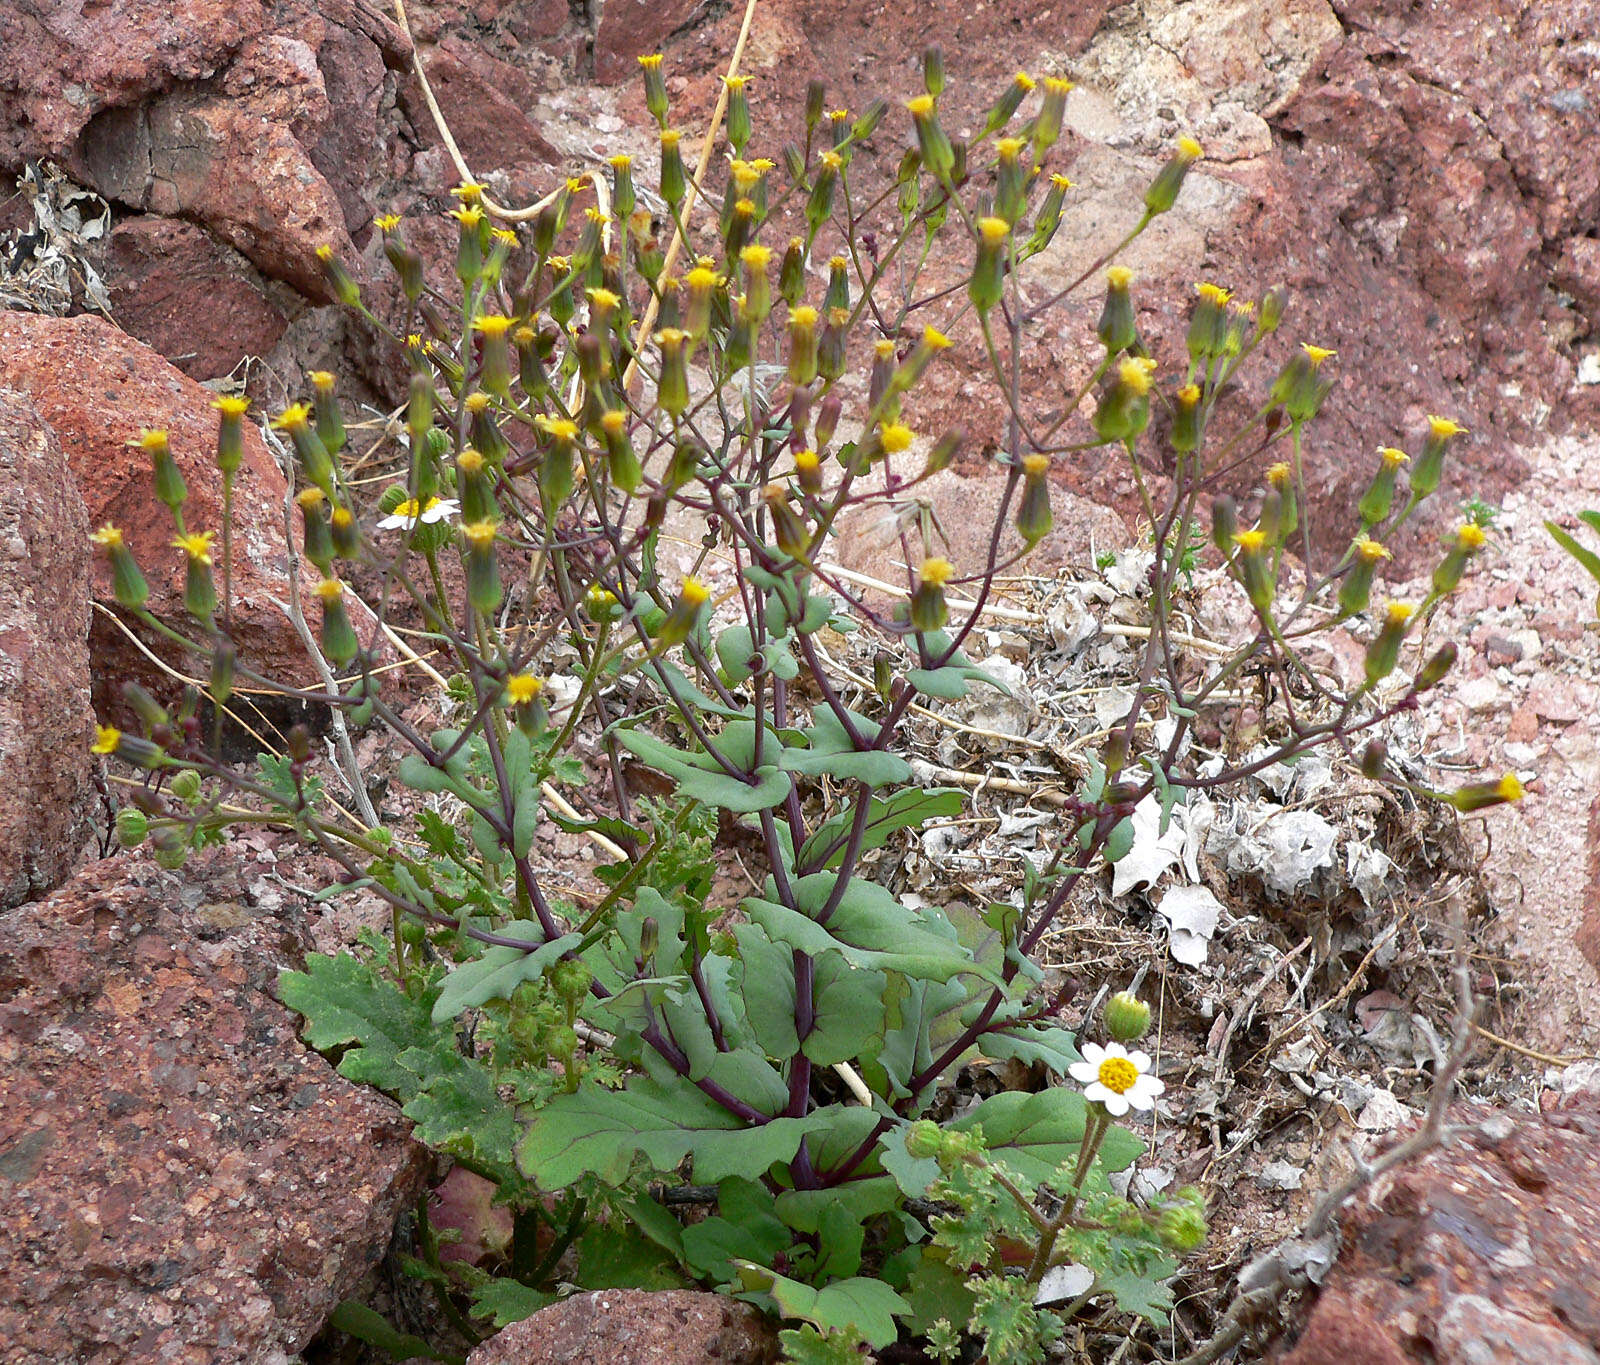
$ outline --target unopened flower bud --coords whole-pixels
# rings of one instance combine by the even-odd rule
[[[1222,494],[1213,499],[1211,513],[1211,536],[1213,544],[1226,556],[1234,549],[1234,539],[1239,530],[1236,500],[1230,495]]]
[[[211,548],[214,532],[182,534],[172,542],[173,547],[184,551],[186,564],[184,601],[186,611],[196,619],[209,625],[217,606],[217,595],[211,569],[212,565]]]
[[[241,465],[243,456],[243,417],[249,406],[249,398],[233,395],[226,395],[213,400],[211,406],[219,412],[219,425],[216,462],[225,480],[231,480]]]
[[[1265,615],[1269,612],[1275,593],[1275,583],[1267,551],[1267,536],[1259,529],[1237,532],[1233,538],[1237,551],[1234,563],[1247,598],[1258,613]]]
[[[320,570],[324,577],[331,576],[334,555],[329,518],[328,499],[320,488],[311,485],[298,493],[295,499],[302,517],[304,557]]]
[[[985,135],[994,133],[1006,126],[1014,116],[1027,94],[1035,88],[1035,83],[1027,73],[1018,71],[1010,84],[988,113],[983,129]]]
[[[1280,323],[1288,301],[1288,292],[1285,286],[1277,285],[1269,289],[1261,298],[1257,313],[1257,329],[1259,334],[1266,335],[1275,331]]]
[[[1508,773],[1497,781],[1471,784],[1450,793],[1436,793],[1458,811],[1464,813],[1485,809],[1498,805],[1520,801],[1526,794],[1524,786],[1514,774]]]
[[[1360,768],[1364,777],[1375,781],[1381,779],[1386,770],[1388,749],[1385,741],[1380,738],[1374,738],[1364,747],[1360,760]]]
[[[1059,139],[1063,123],[1067,96],[1075,86],[1071,81],[1055,77],[1046,77],[1043,81],[1043,101],[1040,112],[1034,122],[1032,138],[1034,160],[1037,165],[1044,155]]]
[[[1274,401],[1281,404],[1290,420],[1297,424],[1308,420],[1316,414],[1332,387],[1332,381],[1321,376],[1321,368],[1324,362],[1335,355],[1334,351],[1305,343],[1288,361],[1273,384],[1270,395]]]
[[[1381,561],[1393,556],[1381,543],[1363,536],[1357,539],[1353,548],[1350,565],[1342,582],[1338,596],[1338,605],[1342,616],[1348,616],[1364,610],[1369,602],[1375,571]]]
[[[149,586],[126,543],[122,530],[108,523],[91,535],[91,541],[105,553],[112,569],[114,600],[126,609],[138,610],[144,607],[150,596]]]
[[[318,435],[331,457],[336,458],[346,443],[346,433],[337,397],[335,392],[336,380],[334,375],[327,371],[313,371],[308,374],[314,389],[314,403],[315,423]]]
[[[1103,1006],[1102,1017],[1107,1032],[1112,1039],[1123,1044],[1134,1042],[1145,1036],[1149,1029],[1152,1016],[1150,1006],[1130,991],[1120,991],[1111,996]]]
[[[1023,487],[1019,500],[1016,524],[1017,530],[1025,546],[1030,549],[1049,534],[1053,526],[1053,518],[1048,480],[1049,457],[1040,453],[1032,453],[1023,457],[1022,466],[1024,472]]]
[[[687,184],[680,146],[680,134],[677,130],[663,128],[660,134],[660,194],[671,210],[676,210],[684,198]]]
[[[577,435],[577,425],[569,420],[542,416],[535,419],[540,430],[549,442],[542,455],[538,480],[541,504],[548,517],[553,515],[572,493],[575,481],[574,472],[575,446]]]
[[[1468,561],[1478,554],[1486,542],[1484,529],[1475,522],[1469,521],[1459,526],[1455,537],[1444,558],[1433,572],[1431,585],[1434,594],[1441,596],[1453,592],[1458,585]]]
[[[1412,503],[1417,502],[1434,492],[1441,483],[1445,456],[1448,448],[1457,436],[1464,434],[1467,429],[1450,419],[1430,415],[1428,419],[1429,431],[1422,449],[1412,469],[1410,482]]]
[[[1458,659],[1458,647],[1454,641],[1448,641],[1429,658],[1416,676],[1413,683],[1413,691],[1419,694],[1429,690],[1443,680]]]
[[[1387,519],[1392,508],[1398,470],[1410,460],[1405,452],[1395,447],[1384,447],[1379,450],[1380,463],[1371,483],[1359,502],[1357,510],[1365,529],[1370,529]]]
[[[1226,307],[1231,297],[1230,292],[1208,282],[1196,285],[1197,299],[1186,335],[1186,346],[1191,359],[1197,364],[1224,354],[1228,325]]]
[[[669,110],[669,100],[662,68],[663,58],[661,53],[642,55],[638,59],[644,82],[646,109],[663,130]]]
[[[954,573],[949,560],[939,557],[931,557],[923,560],[918,572],[917,583],[910,600],[910,622],[917,631],[934,631],[942,629],[948,621],[949,614],[943,586]]]
[[[658,404],[674,419],[681,416],[689,405],[689,396],[686,349],[686,334],[677,328],[664,328],[655,333],[655,339],[660,350],[661,364],[658,386]]]
[[[467,596],[473,608],[487,617],[499,608],[503,596],[496,551],[497,529],[492,521],[463,523],[461,530],[466,562]]]
[[[1372,687],[1392,673],[1398,662],[1400,650],[1415,610],[1411,603],[1391,602],[1386,610],[1382,624],[1368,647],[1364,664],[1365,677],[1368,685]]]
[[[950,179],[954,166],[955,157],[951,142],[938,121],[934,97],[926,93],[909,100],[907,107],[913,118],[923,165],[934,178],[942,182]]]
[[[1180,137],[1173,153],[1157,174],[1145,193],[1144,201],[1147,218],[1169,211],[1174,203],[1190,168],[1204,154],[1201,145],[1191,137]]]
[[[215,705],[224,705],[232,697],[237,661],[237,648],[231,640],[219,635],[214,639],[208,690],[208,694]]]
[[[747,88],[750,77],[737,75],[723,78],[728,94],[725,125],[728,138],[736,156],[741,155],[752,134],[752,120]]]
[[[816,377],[818,362],[817,314],[815,309],[802,305],[791,310],[788,321],[789,345],[788,380],[795,385],[807,385]]]
[[[929,451],[921,477],[926,478],[948,467],[964,445],[966,436],[965,428],[959,426],[950,429],[939,439]]]
[[[1002,297],[1006,266],[1006,246],[1011,228],[1004,218],[991,216],[978,219],[977,258],[968,285],[969,296],[981,316],[999,303]]]
[[[1175,397],[1172,426],[1169,439],[1172,449],[1179,454],[1191,453],[1199,447],[1203,436],[1203,414],[1201,404],[1201,391],[1197,385],[1189,384],[1179,389]]]
[[[1103,441],[1133,441],[1145,429],[1149,419],[1149,393],[1155,362],[1148,358],[1130,357],[1120,362],[1115,380],[1104,391],[1091,420],[1094,429]]]
[[[140,847],[148,836],[148,817],[141,811],[129,805],[118,810],[115,819],[116,834],[120,846],[130,850]]]
[[[1097,333],[1109,356],[1115,356],[1134,344],[1137,336],[1135,315],[1129,288],[1134,272],[1126,266],[1111,266],[1106,273],[1106,292],[1104,304],[1097,325]]]
[[[830,391],[824,397],[818,407],[814,435],[814,441],[819,453],[826,450],[836,432],[842,413],[842,401],[837,394]]]
[[[321,636],[323,652],[330,661],[340,666],[348,665],[358,652],[359,643],[349,617],[343,597],[343,586],[340,580],[329,578],[318,584],[315,591],[322,605],[322,629]]]
[[[360,306],[360,287],[328,243],[316,247],[315,253],[328,283],[333,297],[344,306],[355,308]]]

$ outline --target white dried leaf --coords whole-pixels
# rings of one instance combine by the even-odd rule
[[[1165,871],[1180,860],[1184,850],[1185,832],[1176,812],[1165,834],[1160,833],[1161,810],[1159,800],[1152,794],[1140,801],[1132,814],[1133,842],[1128,852],[1115,864],[1111,896],[1116,900],[1140,885],[1153,885]]]
[[[1095,1282],[1094,1272],[1087,1267],[1074,1264],[1048,1267],[1035,1290],[1034,1306],[1046,1307],[1068,1303],[1089,1290]]]
[[[1186,965],[1197,966],[1205,961],[1210,941],[1215,932],[1223,907],[1210,890],[1202,886],[1174,886],[1169,888],[1156,908],[1170,925],[1169,946],[1174,959]]]

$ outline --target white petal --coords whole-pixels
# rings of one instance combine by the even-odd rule
[[[1096,1081],[1098,1073],[1096,1067],[1087,1061],[1082,1061],[1069,1065],[1069,1075],[1073,1080],[1086,1085]]]
[[[411,523],[407,518],[392,514],[379,519],[376,524],[377,528],[383,530],[408,528]]]
[[[1086,1100],[1103,1103],[1110,1099],[1115,1097],[1115,1093],[1101,1083],[1097,1081],[1086,1086],[1084,1093]]]
[[[1106,1050],[1093,1042],[1082,1044],[1080,1049],[1084,1062],[1096,1069],[1107,1054]]]
[[[1121,1095],[1108,1091],[1107,1097],[1101,1101],[1108,1112],[1112,1115],[1118,1117],[1125,1115],[1129,1109],[1129,1096]]]
[[[1122,1044],[1118,1042],[1110,1042],[1105,1049],[1104,1056],[1108,1058],[1128,1058],[1128,1053]]]
[[[1139,1072],[1144,1073],[1150,1071],[1152,1064],[1152,1059],[1148,1054],[1140,1050],[1136,1050],[1127,1054],[1129,1060]]]

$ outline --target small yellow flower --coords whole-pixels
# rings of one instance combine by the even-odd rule
[[[544,689],[544,682],[531,674],[519,673],[508,677],[506,684],[506,693],[509,701],[516,705],[526,705],[539,697]]]
[[[164,429],[141,429],[134,443],[147,453],[153,455],[164,453],[169,449],[169,433]]]
[[[1427,418],[1432,436],[1442,439],[1447,439],[1467,432],[1466,428],[1453,420],[1429,414]]]
[[[342,597],[344,589],[342,582],[337,579],[324,579],[315,586],[314,593],[324,603],[338,602]]]
[[[1051,175],[1051,185],[1063,191],[1074,188],[1074,182],[1064,175],[1057,173]]]
[[[816,309],[807,305],[800,305],[791,310],[789,320],[791,328],[797,328],[802,330],[815,327],[817,320],[817,314]]]
[[[519,239],[516,233],[512,230],[504,228],[496,228],[491,231],[491,238],[496,242],[512,248],[518,244]]]
[[[1241,551],[1247,554],[1256,554],[1262,552],[1266,544],[1266,533],[1258,529],[1240,531],[1232,538]]]
[[[325,243],[316,247],[314,253],[319,260],[323,262],[329,262],[333,260],[335,253],[333,245]]]
[[[984,244],[990,247],[996,247],[1004,241],[1010,230],[1009,224],[1003,218],[988,216],[979,219],[977,225],[980,236]]]
[[[1106,270],[1106,280],[1108,287],[1114,290],[1124,290],[1128,288],[1135,276],[1135,272],[1131,268],[1121,265],[1113,265]]]
[[[497,531],[496,523],[487,520],[473,523],[464,523],[461,528],[462,534],[473,550],[485,551],[491,548],[495,542]]]
[[[302,402],[291,405],[271,421],[271,425],[274,429],[288,431],[292,433],[306,429],[311,424],[312,412],[310,405]]]
[[[1181,404],[1192,407],[1199,403],[1201,396],[1201,392],[1197,384],[1189,384],[1178,390],[1176,397]]]
[[[125,542],[124,535],[120,528],[108,523],[92,533],[90,538],[93,544],[108,550],[114,550],[122,548]]]
[[[640,67],[646,70],[660,69],[663,61],[663,55],[659,53],[642,55],[637,59]]]
[[[463,182],[451,189],[450,194],[466,205],[478,205],[482,200],[485,186],[476,182]]]
[[[1043,82],[1046,92],[1062,95],[1068,94],[1077,87],[1072,81],[1057,77],[1045,77]]]
[[[942,586],[953,576],[954,570],[949,560],[942,557],[930,557],[923,560],[918,572],[918,582],[924,585]]]
[[[484,455],[474,447],[464,447],[456,459],[457,469],[469,475],[475,475],[482,472],[485,464]]]
[[[479,316],[475,321],[474,326],[487,337],[494,338],[504,337],[509,330],[513,323],[513,319],[503,315],[495,314],[487,314]]]
[[[934,101],[933,97],[924,93],[913,98],[907,102],[906,108],[914,118],[920,118],[929,115],[934,109]]]
[[[1190,163],[1203,157],[1203,147],[1197,140],[1189,136],[1184,136],[1179,138],[1177,145],[1179,156]]]
[[[1267,480],[1274,488],[1281,489],[1288,485],[1292,479],[1292,468],[1287,462],[1278,462],[1267,469]]]
[[[1479,550],[1485,545],[1487,537],[1482,527],[1472,522],[1465,522],[1457,529],[1457,544],[1460,548],[1469,552]]]
[[[1399,601],[1389,602],[1385,612],[1385,620],[1387,625],[1397,628],[1406,624],[1415,613],[1416,609],[1414,604]]]
[[[1232,296],[1231,292],[1211,283],[1198,283],[1195,291],[1202,297],[1220,307],[1228,303]]]
[[[950,347],[952,343],[948,337],[938,330],[931,326],[926,326],[923,335],[923,343],[930,351],[941,351]]]
[[[91,753],[98,755],[110,755],[116,750],[121,738],[121,733],[117,728],[110,726],[97,726],[96,736],[91,746]]]
[[[374,221],[379,230],[386,234],[394,232],[400,225],[402,219],[397,215],[392,213],[377,216]]]
[[[548,435],[557,440],[574,441],[579,433],[576,423],[568,419],[552,418],[542,414],[535,418],[536,425]]]
[[[1317,368],[1326,360],[1338,354],[1335,350],[1320,347],[1307,343],[1302,343],[1302,349],[1309,359],[1313,368]]]
[[[1022,467],[1026,475],[1034,477],[1042,476],[1047,473],[1050,465],[1049,457],[1041,453],[1030,453],[1022,458]]]
[[[1354,552],[1357,558],[1368,564],[1375,564],[1384,559],[1393,557],[1390,551],[1379,542],[1368,537],[1362,536],[1357,539],[1354,546]]]
[[[1516,775],[1512,773],[1506,773],[1499,781],[1496,786],[1497,794],[1504,800],[1508,802],[1514,802],[1522,800],[1526,794],[1526,789]]]
[[[842,168],[843,159],[840,154],[832,150],[822,152],[819,158],[824,166],[836,172]]]
[[[1383,463],[1387,468],[1396,469],[1409,462],[1409,456],[1401,449],[1394,447],[1381,447],[1378,452]]]
[[[743,247],[740,253],[741,263],[749,270],[759,272],[767,270],[770,264],[773,253],[770,248],[760,244],[753,243]]]
[[[682,582],[680,590],[680,597],[683,602],[697,608],[708,600],[710,596],[709,589],[698,579],[687,575]]]
[[[912,441],[913,435],[909,427],[899,423],[887,423],[882,428],[880,438],[885,451],[891,454],[900,453],[908,449]]]
[[[1119,382],[1136,395],[1142,395],[1148,393],[1157,362],[1152,358],[1144,357],[1130,357],[1120,364],[1118,370]]]
[[[1028,73],[1019,70],[1014,76],[1014,84],[1020,88],[1024,93],[1030,93],[1035,87],[1035,82]]]
[[[891,360],[895,353],[895,345],[893,341],[887,338],[881,338],[874,342],[874,353],[878,360]]]
[[[485,216],[483,210],[474,204],[449,211],[449,215],[455,218],[463,229],[472,230],[481,225]]]
[[[183,550],[191,561],[209,567],[212,563],[210,548],[215,533],[208,531],[177,536],[171,543],[173,547]]]
[[[600,418],[600,425],[603,433],[608,436],[621,436],[625,429],[627,418],[625,411],[618,409],[604,411]]]
[[[224,395],[212,401],[210,406],[226,417],[241,417],[248,409],[251,401],[246,397],[234,395]]]

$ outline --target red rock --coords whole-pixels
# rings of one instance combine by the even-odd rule
[[[66,463],[79,485],[91,525],[119,525],[151,585],[150,611],[182,630],[191,628],[182,608],[183,560],[170,544],[174,529],[166,507],[156,500],[147,456],[126,444],[144,427],[165,427],[189,492],[185,521],[193,530],[221,528],[221,478],[215,467],[216,414],[208,406],[213,395],[137,341],[94,316],[61,319],[0,312],[0,384],[26,392],[58,436]],[[236,483],[232,631],[242,661],[275,676],[304,677],[308,671],[298,637],[273,600],[287,597],[287,557],[281,529],[285,479],[259,436],[247,422],[244,461]],[[91,628],[91,653],[98,676],[112,686],[131,676],[170,688],[115,626],[97,612]],[[95,598],[111,602],[109,567],[101,560],[92,571]],[[156,652],[170,656],[172,646],[152,640]]]
[[[602,10],[595,41],[595,76],[601,84],[614,84],[638,77],[637,58],[661,51],[668,37],[689,24],[706,5],[706,0],[610,0]]]
[[[1584,902],[1585,908],[1575,939],[1578,949],[1591,966],[1600,972],[1600,795],[1596,795],[1589,809],[1587,825],[1587,890]]]
[[[88,525],[81,496],[65,465],[56,437],[26,396],[0,388],[0,909],[49,892],[67,876],[84,842],[94,801],[92,760],[88,747],[94,717],[89,706],[88,607]]]
[[[467,1365],[630,1365],[763,1365],[777,1359],[776,1337],[755,1309],[720,1295],[688,1291],[603,1290],[570,1297],[502,1330],[471,1353]]]
[[[203,380],[229,374],[245,355],[265,356],[282,336],[288,321],[268,298],[253,270],[234,253],[220,246],[193,223],[147,216],[123,220],[112,232],[107,274],[115,319],[124,330],[157,351],[192,378]]]
[[[424,64],[433,92],[467,164],[480,176],[492,170],[525,170],[559,163],[560,156],[526,114],[537,95],[524,73],[471,44],[447,38],[436,48],[424,52]],[[404,88],[406,106],[424,144],[442,146],[435,124],[422,99],[420,88],[413,79]],[[426,187],[441,194],[459,179],[452,167],[448,184]]]
[[[1426,1362],[1430,1365],[1474,1365],[1488,1361],[1591,1362],[1600,1346],[1600,1250],[1592,1236],[1592,1211],[1600,1197],[1600,1093],[1579,1089],[1536,1115],[1469,1105],[1451,1118],[1476,1127],[1467,1139],[1404,1168],[1371,1204],[1359,1203],[1346,1224],[1344,1247],[1295,1346],[1271,1357],[1287,1365],[1318,1365],[1333,1361]]]
[[[278,973],[303,953],[301,930],[277,915],[255,911],[226,850],[180,878],[128,857],[91,865],[50,899],[0,915],[0,1084],[8,1099],[0,1115],[0,1275],[11,1288],[0,1303],[0,1327],[9,1360],[173,1361],[188,1365],[262,1365],[302,1349],[389,1243],[395,1217],[417,1194],[428,1160],[395,1107],[374,1092],[346,1081],[297,1041],[297,1019],[269,995]],[[225,920],[211,913],[221,901],[234,913]]]

